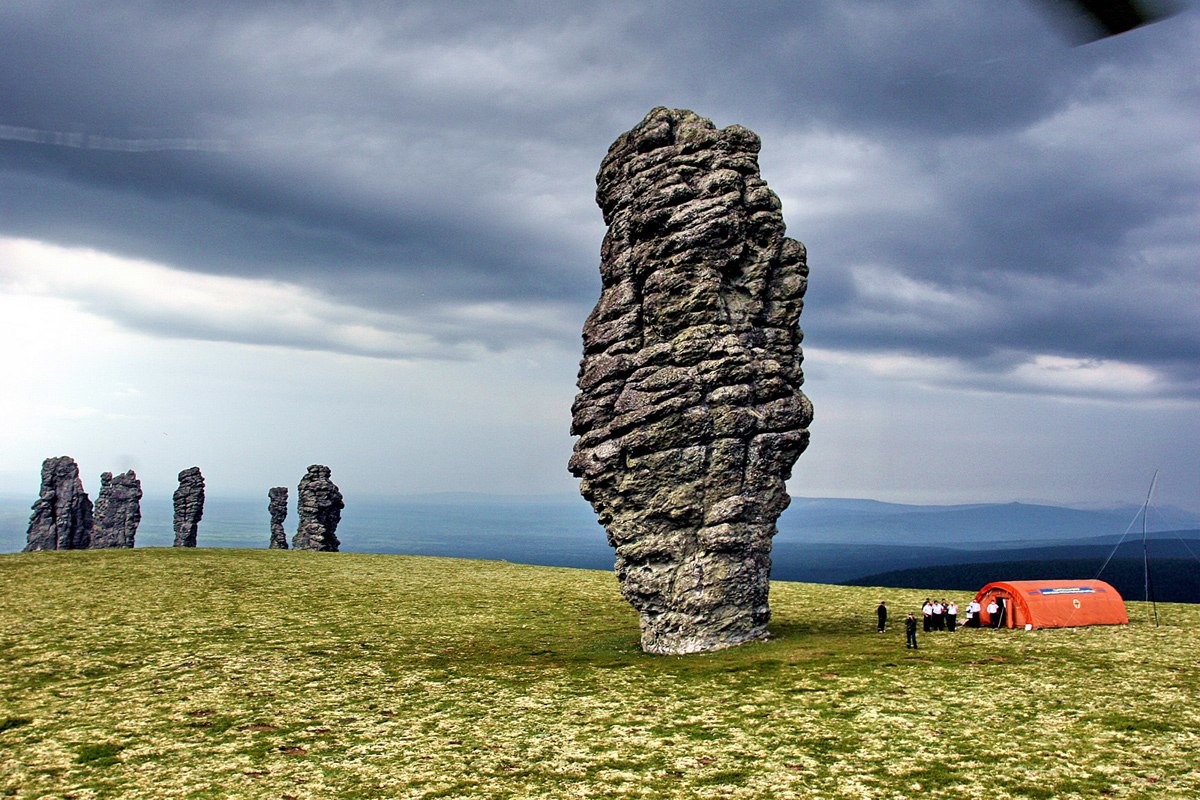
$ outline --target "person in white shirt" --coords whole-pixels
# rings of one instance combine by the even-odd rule
[[[946,618],[947,628],[949,632],[955,632],[957,624],[958,606],[954,601],[950,601],[946,608]]]
[[[1001,622],[1000,607],[997,603],[996,599],[992,598],[987,607],[987,612],[989,615],[991,627],[998,628]]]
[[[980,619],[981,605],[973,598],[967,608],[967,613],[966,626],[976,628],[980,627]]]
[[[933,606],[931,600],[927,599],[922,606],[923,622],[923,630],[927,633],[931,631],[932,627]]]

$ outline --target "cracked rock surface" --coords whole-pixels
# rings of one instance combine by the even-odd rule
[[[813,407],[802,393],[800,314],[807,282],[806,249],[786,236],[780,201],[759,175],[757,134],[737,125],[721,129],[691,111],[657,108],[612,144],[597,177],[597,200],[608,228],[601,251],[602,296],[585,324],[572,431],[578,437],[569,466],[608,533],[622,593],[640,614],[642,648],[651,653],[679,654],[718,649],[766,637],[771,544],[777,518],[789,503],[785,482],[807,443]]]
[[[94,509],[94,526],[91,545],[91,549],[110,548],[131,548],[135,546],[135,537],[141,518],[140,501],[143,495],[140,482],[133,469],[115,476],[110,472],[104,472],[101,477],[101,485]]]
[[[288,540],[283,524],[287,515],[288,487],[274,487],[269,490],[269,502],[268,509],[270,516],[270,540],[269,549],[288,549]]]
[[[24,551],[82,549],[90,548],[93,526],[93,504],[84,490],[77,465],[72,457],[63,456],[45,459],[42,466],[39,496],[32,507],[32,513],[27,531],[27,544]]]
[[[199,467],[192,467],[181,471],[178,475],[179,485],[173,496],[175,547],[196,547],[197,541],[198,525],[202,518],[205,498],[205,482]]]
[[[298,529],[292,543],[294,549],[337,552],[340,546],[336,533],[344,504],[341,492],[330,479],[331,471],[327,465],[310,465],[298,488]]]

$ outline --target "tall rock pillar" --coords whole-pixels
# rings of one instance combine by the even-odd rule
[[[94,509],[94,528],[91,545],[92,549],[125,547],[134,548],[136,533],[141,519],[140,502],[143,495],[140,482],[133,470],[114,476],[110,471],[101,475],[101,486]]]
[[[82,549],[90,547],[93,528],[93,505],[84,490],[76,462],[69,456],[46,458],[42,464],[39,498],[34,504],[27,532],[27,544],[24,551]]]
[[[336,533],[344,504],[341,492],[330,479],[331,471],[327,465],[310,465],[298,488],[298,529],[291,543],[294,549],[337,552],[340,546]]]
[[[802,392],[800,311],[807,282],[806,252],[801,242],[786,237],[780,201],[759,175],[759,136],[737,124],[720,130],[691,111],[659,108],[613,143],[597,175],[597,199],[608,227],[601,254],[602,293],[583,330],[583,351],[571,431],[577,439],[569,467],[606,528],[622,593],[640,614],[642,647],[646,652],[680,654],[727,647],[767,636],[770,551],[776,520],[789,503],[785,482],[808,441],[813,408]]]
[[[174,510],[174,519],[175,547],[196,547],[198,527],[202,517],[205,498],[205,483],[199,467],[192,467],[181,471],[178,475],[179,485],[173,496]]]
[[[286,532],[283,524],[287,515],[288,487],[274,487],[269,490],[269,500],[268,509],[270,516],[270,540],[269,549],[288,549],[288,541]]]

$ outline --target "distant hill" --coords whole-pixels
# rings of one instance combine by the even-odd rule
[[[944,564],[885,572],[844,581],[844,585],[907,588],[933,587],[974,593],[988,583],[999,580],[1080,579],[1097,578],[1097,563],[1096,559],[1062,558],[1042,558],[1038,559],[961,564]],[[1200,603],[1200,563],[1190,559],[1167,558],[1150,561],[1151,595],[1158,602]],[[1113,558],[1098,577],[1112,585],[1127,600],[1146,600],[1144,564],[1141,559]]]
[[[969,548],[943,548],[874,544],[807,543],[777,537],[773,550],[773,577],[783,580],[854,585],[943,585],[934,583],[892,584],[876,580],[882,575],[890,576],[910,570],[944,566],[956,569],[961,565],[978,564],[990,567],[998,562],[1064,560],[1078,560],[1087,577],[1093,577],[1108,558],[1141,560],[1141,536],[1129,537],[1116,549],[1120,536],[1115,535],[1060,542],[1040,547],[1008,543],[1004,546]],[[1156,532],[1148,537],[1151,560],[1176,559],[1191,563],[1200,571],[1200,530]]]
[[[1005,547],[1107,536],[1118,537],[1130,529],[1139,511],[1138,507],[1126,506],[1103,510],[1090,510],[1022,503],[933,506],[889,504],[871,500],[794,498],[791,506],[780,518],[778,539],[823,543],[904,545],[928,547],[981,548]],[[1151,508],[1150,530],[1173,530],[1200,528],[1200,515],[1175,508]]]
[[[932,567],[1018,561],[1079,560],[1085,576],[1092,577],[1136,518],[1137,507],[1089,510],[1021,503],[942,506],[908,505],[857,499],[799,497],[780,518],[772,554],[774,579],[814,583],[887,583],[876,576]],[[529,564],[611,570],[615,556],[587,501],[575,496],[517,497],[458,493],[393,498],[349,497],[338,532],[346,551],[493,559]],[[201,547],[264,549],[269,541],[269,518],[264,498],[209,497],[198,541]],[[1152,513],[1151,520],[1181,520],[1177,531],[1152,533],[1152,557],[1190,560],[1200,553],[1200,516],[1173,508]],[[155,496],[144,500],[137,547],[169,546],[173,542],[171,498]],[[0,495],[0,552],[17,552],[24,546],[32,498]],[[1116,556],[1140,560],[1140,521]],[[942,581],[921,579],[914,585],[945,586]],[[291,531],[296,521],[294,509],[285,524]],[[1190,541],[1191,552],[1177,542]]]

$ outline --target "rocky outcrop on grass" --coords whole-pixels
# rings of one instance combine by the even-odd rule
[[[340,546],[336,533],[344,504],[341,492],[330,478],[331,469],[324,465],[311,465],[299,483],[298,492],[298,529],[291,543],[294,549],[336,552]]]
[[[202,518],[205,498],[205,482],[199,467],[193,467],[183,470],[178,475],[179,485],[173,496],[174,508],[174,519],[175,547],[196,547],[197,541],[198,526]]]
[[[269,549],[288,549],[288,540],[283,524],[287,515],[288,487],[274,487],[269,490],[269,502],[268,509],[270,516],[270,538]]]
[[[42,464],[40,495],[32,507],[32,513],[28,527],[25,551],[86,549],[90,546],[93,529],[93,505],[83,487],[77,463],[70,456],[46,458]]]
[[[140,501],[143,495],[140,482],[133,469],[115,476],[110,472],[104,472],[101,477],[101,485],[94,509],[94,528],[90,545],[92,549],[109,548],[134,548],[136,534],[141,518]]]
[[[602,247],[602,293],[583,330],[583,352],[571,431],[578,437],[569,466],[608,532],[623,595],[640,613],[643,650],[656,653],[690,653],[730,646],[767,636],[770,552],[776,519],[790,502],[784,484],[807,441],[813,407],[802,393],[801,334],[797,324],[807,281],[804,245],[786,237],[780,202],[759,174],[759,136],[738,125],[720,129],[691,111],[656,108],[612,145],[597,176],[597,200],[608,228]]]

